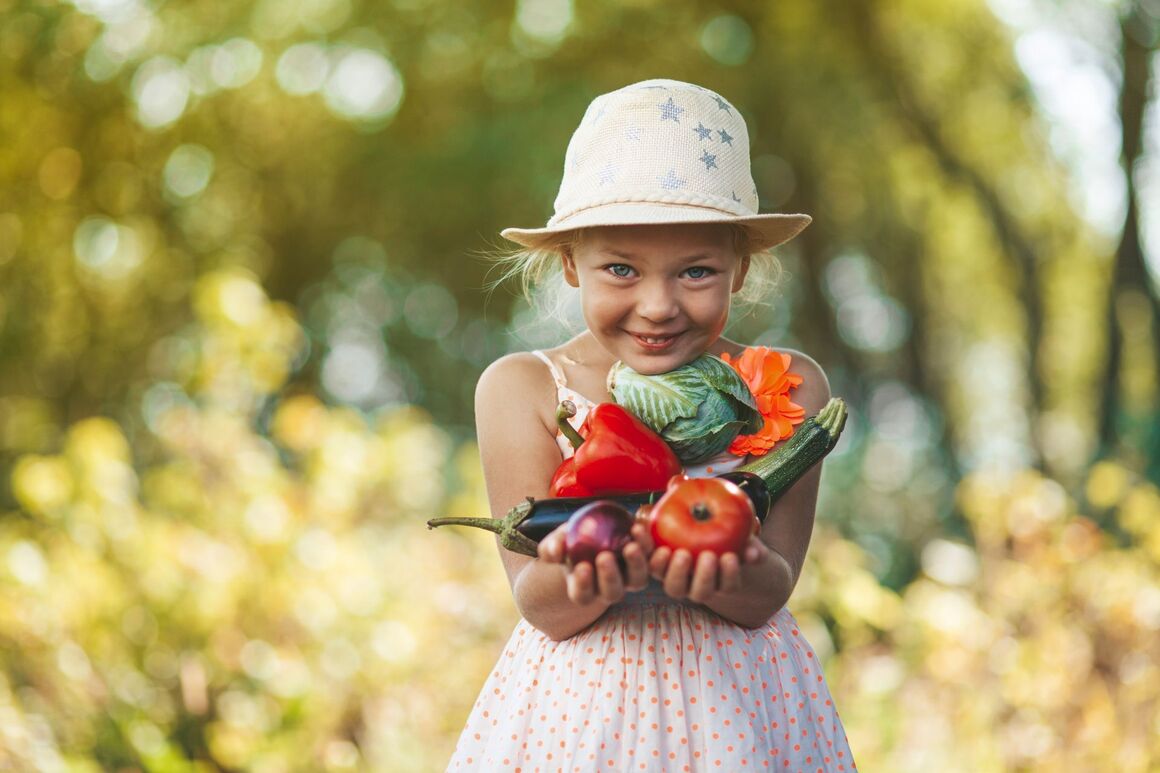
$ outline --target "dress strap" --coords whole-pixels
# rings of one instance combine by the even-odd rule
[[[555,382],[558,387],[564,387],[566,384],[566,379],[561,369],[541,350],[535,350],[530,353],[536,356],[547,365]]]

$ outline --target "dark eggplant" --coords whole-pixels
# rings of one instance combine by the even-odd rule
[[[741,470],[735,470],[714,476],[733,482],[749,497],[753,505],[758,520],[764,523],[772,504],[773,498],[763,479],[757,473]]]
[[[428,528],[450,525],[470,526],[491,531],[499,535],[500,544],[506,549],[529,556],[537,556],[537,543],[555,529],[564,524],[581,508],[601,500],[612,500],[633,514],[641,506],[659,497],[659,492],[641,492],[643,493],[616,496],[547,498],[538,500],[530,498],[511,509],[502,519],[477,517],[440,517],[427,521]]]

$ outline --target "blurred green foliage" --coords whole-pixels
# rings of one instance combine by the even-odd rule
[[[420,524],[433,513],[482,513],[486,507],[470,426],[475,376],[496,356],[558,339],[512,293],[483,291],[500,227],[539,224],[549,215],[567,137],[593,95],[656,75],[696,81],[726,94],[748,118],[762,209],[811,212],[816,222],[780,254],[787,273],[778,297],[732,323],[738,340],[802,348],[820,361],[854,410],[843,441],[827,464],[817,537],[791,607],[823,657],[860,766],[867,770],[1150,770],[1160,758],[1160,548],[1155,480],[1156,344],[1147,324],[1153,289],[1139,285],[1110,296],[1114,243],[1084,225],[1012,50],[1013,36],[979,0],[804,3],[520,0],[512,5],[409,0],[362,5],[346,0],[154,3],[143,0],[0,0],[0,769],[25,770],[439,770],[516,615],[490,537],[427,533]],[[1101,403],[1115,392],[1115,443],[1101,435]],[[1126,330],[1117,360],[1107,357],[1109,329]]]

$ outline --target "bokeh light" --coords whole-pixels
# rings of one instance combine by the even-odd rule
[[[514,24],[518,32],[539,44],[545,45],[544,53],[558,45],[562,41],[573,21],[573,0],[517,0]]]
[[[166,192],[173,195],[178,201],[195,197],[204,191],[212,177],[214,166],[214,157],[212,152],[203,146],[194,144],[187,144],[176,147],[165,163],[163,175]]]
[[[362,48],[341,46],[331,51],[332,66],[323,91],[327,106],[338,115],[359,121],[378,122],[391,117],[398,108],[403,98],[404,89],[402,77],[392,63],[383,55],[375,51]]]
[[[736,66],[744,64],[750,57],[754,44],[753,31],[744,19],[735,15],[720,15],[706,22],[701,31],[700,42],[704,50],[715,60],[725,65]]]
[[[176,122],[183,114],[187,106],[190,94],[190,80],[181,64],[170,57],[160,56],[147,60],[137,70],[131,83],[137,110],[137,118],[145,128],[158,129]]]
[[[116,223],[106,218],[97,216],[87,218],[78,225],[73,240],[74,253],[81,268],[97,278],[114,281],[125,277],[139,267],[144,259],[144,248],[139,237],[132,227]]]
[[[325,83],[329,70],[329,60],[325,47],[317,43],[300,43],[287,48],[279,57],[276,68],[276,77],[279,84],[288,94],[303,95],[318,92]]]

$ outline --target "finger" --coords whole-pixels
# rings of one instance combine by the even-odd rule
[[[719,570],[718,587],[720,593],[732,593],[741,589],[741,573],[740,560],[737,554],[733,552],[727,552],[719,558]]]
[[[693,570],[692,578],[688,594],[689,598],[700,603],[707,601],[717,592],[718,556],[710,551],[705,551],[698,556]]]
[[[744,553],[744,561],[748,564],[755,564],[760,562],[763,557],[759,548],[752,544],[746,546]]]
[[[640,545],[645,556],[651,555],[656,548],[656,546],[651,536],[650,530],[645,523],[635,523],[631,530],[632,537],[636,543]]]
[[[537,550],[538,556],[545,561],[549,563],[562,563],[564,559],[564,534],[558,529],[546,535],[539,544]]]
[[[674,552],[664,575],[663,586],[666,594],[674,598],[683,598],[688,594],[689,586],[689,576],[693,565],[692,554],[683,547]]]
[[[643,550],[637,543],[628,543],[623,552],[626,567],[625,586],[626,590],[640,590],[647,586],[649,579],[649,566]]]
[[[602,601],[612,604],[624,597],[624,580],[615,556],[611,551],[601,551],[596,557],[596,592]]]
[[[566,576],[568,597],[574,604],[583,605],[590,603],[595,596],[594,568],[590,562],[585,561],[578,563]]]
[[[770,550],[761,539],[756,537],[751,537],[745,548],[744,555],[744,563],[751,564],[757,564],[763,562],[770,554]]]
[[[650,576],[663,581],[670,561],[672,556],[672,550],[667,547],[658,547],[648,558]]]

